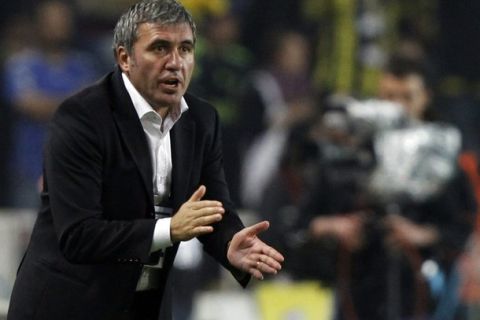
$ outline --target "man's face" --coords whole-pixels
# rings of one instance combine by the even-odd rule
[[[144,23],[139,25],[137,33],[137,38],[130,55],[124,47],[117,48],[117,60],[123,72],[125,72],[134,86],[150,105],[157,110],[178,106],[189,85],[194,66],[194,43],[192,30],[187,23],[168,25],[162,25],[151,23]]]
[[[421,119],[429,103],[429,94],[420,75],[413,74],[402,77],[398,77],[387,73],[382,76],[379,85],[379,98],[399,103],[403,106],[411,117],[417,119]]]

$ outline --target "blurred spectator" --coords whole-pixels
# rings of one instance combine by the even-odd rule
[[[240,203],[239,194],[240,164],[239,144],[231,142],[239,139],[238,123],[240,119],[240,110],[238,104],[238,99],[245,90],[245,84],[247,80],[247,76],[252,66],[253,58],[249,51],[239,43],[239,27],[236,17],[228,13],[211,16],[204,22],[205,38],[200,38],[196,49],[197,55],[196,70],[191,86],[191,90],[215,105],[219,114],[222,127],[223,146],[225,163],[225,172],[232,198],[235,203]]]
[[[266,65],[252,72],[250,85],[241,101],[241,120],[238,125],[243,129],[240,134],[245,154],[243,160],[241,193],[244,206],[251,209],[257,209],[266,187],[278,170],[285,148],[287,140],[292,130],[308,120],[314,112],[314,102],[315,94],[310,81],[310,45],[306,37],[302,34],[294,30],[281,31],[275,30],[267,39],[265,44],[269,51],[266,57]]]
[[[12,150],[9,164],[9,189],[10,195],[8,205],[15,207],[23,207],[27,208],[36,207],[39,202],[38,185],[42,170],[41,156],[46,126],[52,114],[61,100],[96,77],[93,61],[87,56],[74,50],[72,46],[74,42],[73,35],[73,14],[70,7],[61,1],[47,1],[39,4],[35,16],[35,24],[29,32],[33,39],[38,40],[29,44],[28,48],[13,53],[6,59],[4,77],[4,91],[9,104],[13,107],[14,121],[12,125]]]
[[[265,41],[266,37],[274,30],[281,30],[286,29],[292,26],[301,27],[303,22],[300,10],[303,0],[287,0],[265,1],[243,0],[243,12],[241,24],[242,28],[242,39],[245,44],[256,56],[260,56],[266,52],[271,50]]]
[[[112,53],[112,46],[111,33],[114,28],[118,16],[131,5],[137,2],[136,0],[105,0],[101,1],[91,0],[69,0],[73,5],[76,17],[75,21],[76,29],[80,31],[75,34],[76,47],[80,47],[86,50],[93,55],[95,55],[95,62],[97,62],[98,74],[103,74],[107,73],[111,70],[111,66],[116,64]]]
[[[393,59],[382,74],[379,85],[379,98],[400,103],[406,115],[405,120],[385,131],[374,131],[370,137],[358,132],[358,120],[351,116],[349,106],[324,114],[319,138],[320,156],[316,185],[300,209],[299,228],[288,236],[291,259],[298,258],[288,267],[297,278],[314,277],[335,285],[338,291],[338,319],[393,319],[428,318],[434,315],[438,301],[446,289],[444,285],[450,274],[471,230],[476,204],[469,181],[455,162],[461,145],[455,142],[456,129],[433,121],[429,80],[418,63],[402,59]],[[383,184],[372,186],[386,160],[397,165],[392,170],[399,173],[408,161],[412,169],[405,177],[383,175]],[[383,146],[386,151],[397,150],[395,155],[382,152],[379,142],[384,133],[396,135],[399,143]],[[448,139],[454,141],[453,160],[449,161],[443,146],[448,144]],[[398,152],[407,144],[416,151],[408,157]],[[451,173],[437,178],[433,170],[439,166]],[[419,177],[427,176],[424,189],[418,188]],[[434,133],[440,134],[445,140],[439,142]],[[388,103],[380,101],[380,106],[388,107]],[[367,102],[359,106],[367,109]],[[451,319],[446,313],[442,319]],[[427,133],[432,127],[433,133]]]

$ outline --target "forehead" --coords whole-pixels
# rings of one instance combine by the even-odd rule
[[[139,24],[137,31],[137,42],[144,41],[153,41],[158,39],[170,41],[176,41],[180,42],[189,41],[194,42],[192,29],[188,23],[164,24],[147,22]]]
[[[422,79],[419,75],[414,74],[410,74],[405,76],[399,77],[391,74],[387,74],[382,77],[382,79],[380,83],[380,87],[384,89],[388,89],[393,91],[398,90],[422,90],[426,88]]]

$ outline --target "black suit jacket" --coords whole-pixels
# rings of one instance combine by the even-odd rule
[[[121,72],[117,70],[90,87],[68,99],[60,106],[51,123],[49,138],[45,150],[44,190],[42,194],[42,206],[33,230],[30,243],[18,273],[11,299],[8,319],[62,319],[112,319],[122,310],[130,305],[143,264],[155,263],[155,255],[149,254],[155,225],[153,203],[152,166],[147,142],[142,126],[121,78]],[[222,221],[214,226],[214,233],[200,237],[205,250],[231,271],[244,286],[249,279],[241,279],[226,259],[227,242],[244,226],[234,211],[228,192],[223,171],[219,120],[214,108],[203,101],[187,94],[185,98],[189,107],[171,131],[173,172],[172,177],[172,198],[175,212],[185,202],[200,184],[206,185],[207,193],[204,199],[214,199],[223,202],[226,212]],[[164,288],[178,245],[166,250],[161,288]],[[159,302],[164,290],[158,290]]]

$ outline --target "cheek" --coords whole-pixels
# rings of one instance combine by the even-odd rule
[[[185,66],[185,76],[187,84],[190,80],[192,76],[194,70],[195,64],[193,61],[191,62],[187,62]]]

